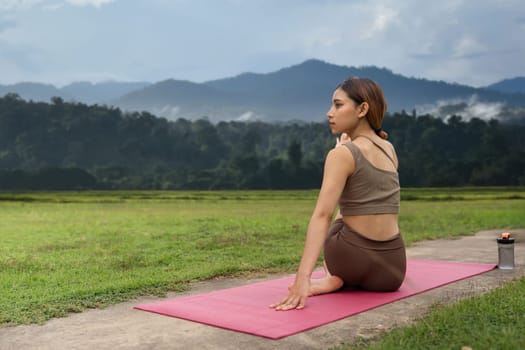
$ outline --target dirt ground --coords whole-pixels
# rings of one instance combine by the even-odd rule
[[[91,310],[64,318],[50,320],[46,324],[0,328],[0,350],[46,349],[94,349],[98,350],[113,349],[272,349],[328,349],[343,343],[352,343],[358,337],[373,337],[394,327],[407,325],[423,315],[436,303],[450,303],[466,297],[484,293],[512,279],[525,274],[525,230],[511,230],[512,235],[516,238],[515,251],[516,268],[512,270],[495,270],[380,307],[324,326],[278,340],[272,340],[133,309],[135,305],[164,299],[145,297],[98,310]],[[496,264],[498,259],[496,238],[503,230],[481,231],[475,235],[455,240],[440,240],[420,242],[407,249],[409,258],[434,259]],[[171,298],[241,285],[279,276],[267,276],[250,279],[222,279],[194,284],[187,293],[170,293],[166,298]]]

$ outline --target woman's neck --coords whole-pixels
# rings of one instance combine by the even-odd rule
[[[376,136],[376,134],[367,123],[366,125],[358,126],[356,129],[349,133],[347,133],[350,137],[352,139],[356,138],[359,136],[365,136],[372,137]]]

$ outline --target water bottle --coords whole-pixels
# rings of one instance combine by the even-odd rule
[[[510,238],[510,233],[506,232],[502,233],[500,238],[497,238],[498,248],[498,269],[514,269],[514,238]]]

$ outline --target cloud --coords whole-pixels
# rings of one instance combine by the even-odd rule
[[[500,116],[500,120],[504,121],[505,122],[520,123],[525,126],[525,108],[521,107],[516,107],[512,108],[506,107],[505,108],[504,107]]]
[[[56,11],[64,7],[66,5],[63,3],[49,3],[51,4],[47,4],[43,5],[42,9],[45,11]]]
[[[413,54],[409,54],[408,57],[418,60],[424,61],[427,60],[432,60],[432,61],[442,57],[442,55],[435,53],[411,53]]]
[[[366,29],[366,32],[362,35],[362,39],[369,39],[378,34],[382,33],[388,29],[392,25],[398,22],[399,15],[399,11],[387,7],[381,6],[374,9],[372,25]]]
[[[166,105],[161,108],[153,108],[151,111],[153,114],[158,116],[163,117],[169,120],[175,120],[181,117],[180,110],[182,109],[178,106]]]
[[[1,83],[14,83],[24,81],[41,81],[40,76],[47,66],[48,60],[43,51],[37,48],[19,43],[12,43],[0,37],[0,46],[3,50],[0,50],[0,67],[2,67],[2,79]]]
[[[465,99],[452,99],[439,101],[435,104],[431,104],[423,106],[416,107],[416,112],[419,116],[427,114],[447,120],[453,115],[460,116],[462,120],[467,121],[476,118],[487,121],[492,120],[497,120],[504,123],[509,123],[525,125],[525,107],[512,107],[500,102],[480,102],[475,94],[469,98]]]
[[[1,1],[0,2],[0,11],[5,11],[24,10],[29,9],[45,1],[43,0],[3,0]]]
[[[77,6],[85,7],[88,6],[92,6],[98,8],[102,6],[110,3],[115,1],[117,0],[66,0],[66,2],[72,5]]]
[[[11,19],[7,18],[1,18],[0,16],[0,34],[8,29],[13,28],[17,26],[17,22]]]
[[[499,80],[523,74],[524,68],[525,7],[522,0],[493,1],[489,0],[470,1],[454,0],[421,3],[415,0],[305,0],[300,2],[272,0],[138,0],[132,1],[100,0],[0,0],[0,38],[13,44],[40,49],[48,61],[38,64],[52,80],[69,81],[84,72],[104,72],[141,80],[161,80],[171,77],[196,81],[205,81],[246,72],[266,73],[313,58],[345,66],[380,66],[403,75],[480,86],[485,86]],[[0,71],[5,72],[10,67],[0,65]],[[28,73],[26,79],[32,79],[34,75]],[[2,20],[8,15],[11,22]],[[94,16],[93,10],[102,10]]]
[[[508,109],[504,103],[498,102],[483,102],[479,101],[477,95],[473,95],[467,99],[457,99],[441,100],[436,103],[422,106],[417,106],[416,111],[418,115],[429,114],[443,119],[447,119],[453,115],[461,116],[463,120],[469,120],[473,118],[478,118],[484,120],[497,119],[502,117]]]
[[[474,57],[478,55],[483,52],[487,52],[486,47],[482,44],[471,35],[469,34],[465,34],[459,38],[456,42],[453,48],[453,57]]]
[[[245,122],[254,121],[258,121],[262,119],[259,115],[252,111],[247,111],[243,113],[236,118],[233,119],[236,121]]]
[[[96,8],[99,8],[105,5],[118,0],[0,0],[0,11],[7,11],[28,10],[32,8],[36,7],[40,5],[45,10],[56,10],[62,8],[66,4],[74,6],[85,7],[92,6]]]

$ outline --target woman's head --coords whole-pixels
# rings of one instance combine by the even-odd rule
[[[366,115],[366,118],[371,128],[375,131],[377,135],[384,139],[388,137],[387,133],[380,128],[387,108],[386,102],[382,88],[378,84],[371,80],[366,78],[350,77],[343,81],[337,88],[345,92],[348,97],[358,105],[366,104],[368,108]]]

